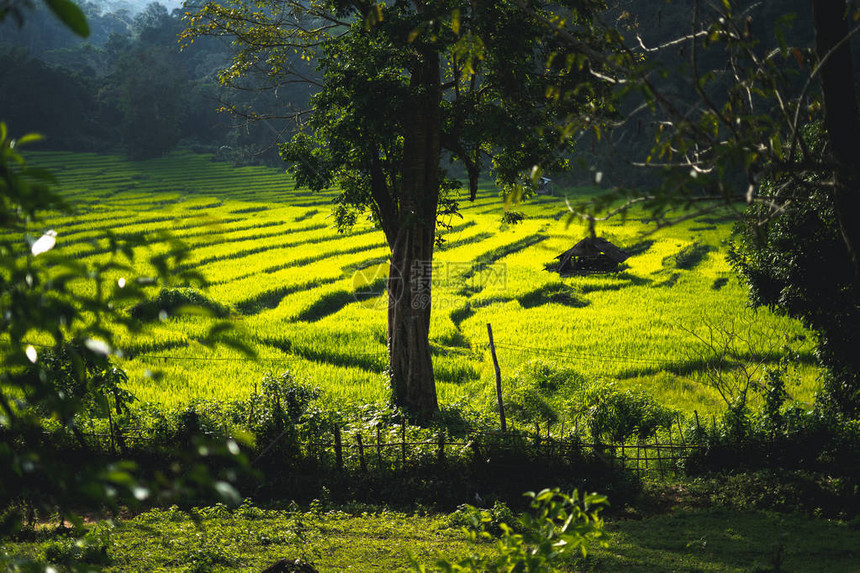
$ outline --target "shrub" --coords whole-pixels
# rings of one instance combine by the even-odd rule
[[[558,413],[542,393],[534,387],[521,385],[515,386],[504,392],[503,397],[506,414],[510,417],[523,423],[542,422],[553,424],[558,421]]]
[[[582,405],[589,430],[593,439],[597,440],[606,439],[618,443],[625,442],[634,436],[641,441],[654,437],[660,428],[669,428],[678,413],[674,410],[660,405],[653,397],[641,390],[620,390],[613,384],[606,385],[594,385],[582,393]]]
[[[303,418],[317,418],[311,407],[312,403],[320,394],[320,390],[295,380],[290,372],[286,371],[278,375],[264,373],[260,393],[254,392],[247,401],[237,404],[238,409],[245,412],[249,430],[254,434],[258,448],[273,447],[281,454],[294,455],[297,451],[298,430],[297,426]]]
[[[585,382],[581,375],[572,369],[561,366],[554,362],[539,358],[527,362],[513,375],[504,393],[504,401],[506,412],[512,419],[527,423],[538,421],[554,424],[558,421],[559,416],[556,404],[563,392],[565,396],[577,391]]]
[[[457,507],[456,511],[449,515],[447,521],[449,526],[461,528],[479,535],[487,533],[494,537],[504,534],[503,525],[513,529],[515,525],[515,516],[512,510],[504,502],[496,500],[491,509],[481,509],[468,504],[464,504]]]
[[[464,436],[475,427],[481,425],[480,415],[466,401],[463,400],[452,403],[441,405],[439,411],[433,419],[433,425],[438,428],[444,429],[449,436]]]
[[[47,382],[61,397],[76,401],[75,406],[80,408],[79,416],[87,419],[109,417],[114,410],[118,416],[128,412],[128,407],[136,398],[124,388],[128,380],[127,374],[122,370],[114,366],[106,356],[89,350],[83,344],[67,343],[57,349],[49,348],[42,350],[38,362],[29,367],[29,373]]]
[[[585,381],[580,374],[573,369],[559,366],[553,361],[537,358],[526,362],[514,375],[514,384],[525,384],[547,392],[554,393],[564,388],[571,389],[579,389]]]

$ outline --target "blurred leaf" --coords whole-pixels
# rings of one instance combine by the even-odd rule
[[[19,146],[37,142],[44,140],[44,137],[40,134],[35,133],[31,133],[23,136],[15,140],[15,146]]]
[[[84,14],[78,6],[69,0],[44,0],[47,5],[56,16],[70,29],[76,34],[85,38],[89,36],[90,32],[88,23]]]
[[[217,481],[212,485],[225,504],[231,507],[237,507],[241,505],[242,499],[237,490],[229,483],[222,481]]]

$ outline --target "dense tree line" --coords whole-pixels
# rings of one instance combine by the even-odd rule
[[[136,15],[124,10],[106,12],[91,3],[83,5],[92,32],[87,41],[80,39],[43,8],[32,10],[20,27],[6,25],[0,32],[0,107],[11,131],[35,130],[47,136],[42,148],[88,151],[123,151],[135,159],[161,156],[181,143],[239,162],[278,161],[273,146],[279,133],[286,131],[284,122],[271,118],[267,124],[248,124],[229,114],[218,114],[221,108],[271,107],[272,94],[262,89],[228,93],[216,84],[215,73],[227,60],[227,47],[218,41],[201,41],[181,51],[177,37],[183,28],[180,11],[171,12],[155,2]],[[277,96],[303,106],[308,96],[306,91],[285,89]]]

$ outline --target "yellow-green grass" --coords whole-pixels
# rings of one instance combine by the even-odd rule
[[[118,156],[59,153],[34,153],[31,160],[56,172],[63,195],[77,212],[51,216],[32,230],[33,235],[52,227],[58,232],[58,251],[91,263],[108,261],[106,229],[121,235],[153,236],[165,230],[186,242],[192,250],[181,268],[203,272],[210,285],[206,295],[232,308],[239,335],[260,354],[255,362],[230,349],[204,347],[200,342],[213,319],[201,317],[171,318],[142,333],[119,335],[131,391],[141,399],[172,406],[198,399],[226,400],[246,397],[265,371],[285,370],[322,388],[331,400],[348,403],[385,400],[386,297],[381,293],[388,267],[384,235],[364,220],[351,233],[339,234],[330,215],[334,191],[315,194],[298,189],[282,170],[258,167],[237,168],[186,152],[146,162],[129,162]],[[763,310],[753,313],[746,309],[746,291],[724,259],[731,224],[713,217],[696,219],[643,237],[649,229],[635,212],[625,223],[602,223],[597,232],[634,253],[621,273],[566,277],[545,268],[558,255],[586,235],[584,226],[566,224],[566,205],[562,197],[538,197],[516,207],[528,216],[520,225],[502,225],[504,204],[495,186],[484,184],[474,205],[465,200],[435,257],[431,335],[439,396],[443,402],[464,400],[481,409],[493,407],[494,372],[487,347],[487,323],[492,324],[503,376],[508,379],[528,361],[540,358],[577,371],[582,378],[648,390],[664,403],[686,412],[717,412],[722,400],[708,385],[693,333],[703,334],[708,325],[753,330],[761,340],[749,360],[781,347],[783,339],[806,335],[794,348],[804,360],[792,373],[800,382],[791,387],[795,399],[811,401],[818,371],[810,365],[812,340],[798,323]],[[148,257],[167,248],[154,243],[138,249],[130,271],[111,271],[110,281],[134,274],[153,275]],[[672,257],[691,254],[682,264]],[[590,193],[589,189],[570,189],[569,193]]]

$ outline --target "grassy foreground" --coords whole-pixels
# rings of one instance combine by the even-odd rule
[[[371,572],[410,571],[409,555],[430,566],[436,559],[462,557],[472,552],[489,553],[495,550],[493,544],[469,545],[466,536],[448,516],[407,514],[385,510],[344,511],[313,508],[309,511],[275,511],[246,506],[232,513],[220,506],[197,511],[198,524],[178,510],[154,510],[113,526],[99,525],[106,552],[94,551],[106,571],[258,571],[280,559],[301,557],[313,562],[320,572],[348,571]],[[762,512],[735,512],[689,509],[637,519],[608,520],[609,548],[596,548],[585,558],[570,563],[569,571],[705,571],[712,572],[799,571],[854,572],[860,567],[860,530],[845,523]],[[73,542],[54,536],[41,542],[17,543],[4,549],[40,558],[50,554],[58,564],[76,554]]]

